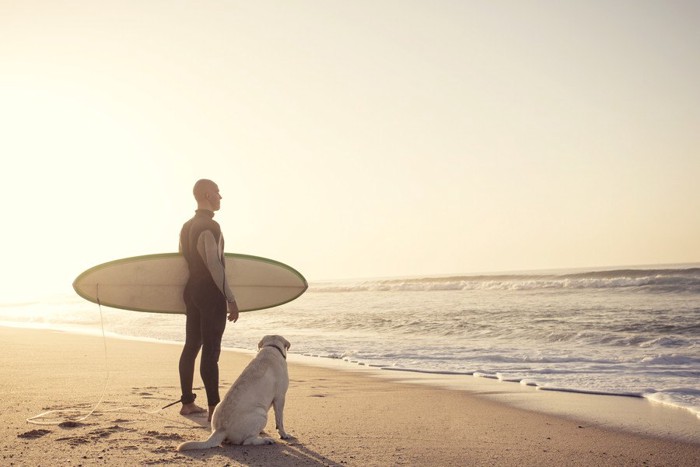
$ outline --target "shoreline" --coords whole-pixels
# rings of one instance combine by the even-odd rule
[[[579,422],[635,434],[692,443],[700,445],[700,418],[686,409],[662,404],[643,397],[618,394],[595,394],[575,391],[547,389],[491,378],[465,374],[457,374],[399,369],[375,368],[342,360],[295,355],[289,354],[289,361],[307,365],[316,365],[341,371],[352,371],[395,382],[466,392],[472,395],[530,412],[550,415]]]
[[[295,439],[261,447],[229,446],[184,454],[174,450],[183,440],[204,439],[210,431],[206,419],[179,416],[177,405],[164,410],[159,408],[179,398],[177,366],[180,350],[178,345],[75,334],[59,331],[0,327],[0,360],[6,372],[0,386],[13,410],[6,412],[2,445],[2,465],[152,465],[203,461],[231,465],[519,465],[537,463],[541,465],[692,465],[700,462],[700,444],[627,432],[599,423],[582,423],[567,417],[555,416],[509,405],[504,400],[526,405],[536,398],[553,395],[525,387],[514,393],[504,390],[503,383],[470,378],[468,390],[443,387],[442,382],[419,375],[377,370],[359,367],[347,371],[302,363],[296,354],[289,361],[290,385],[285,413],[285,424]],[[253,355],[228,350],[221,355],[222,395]],[[51,425],[33,425],[27,419],[54,409]],[[586,396],[595,411],[606,410],[599,396]],[[77,409],[93,413],[82,421],[70,422]],[[266,430],[275,440],[274,417],[269,415]],[[196,392],[204,398],[200,380],[195,377]]]
[[[530,412],[545,414],[631,433],[671,440],[700,444],[700,417],[687,409],[675,406],[671,406],[636,395],[595,393],[537,387],[475,374],[382,367],[375,367],[361,362],[315,355],[296,354],[291,350],[288,355],[288,362],[308,366],[313,366],[345,372],[357,373],[404,384],[414,384],[451,390],[462,391]],[[25,326],[21,323],[0,322],[0,327],[72,334],[103,338],[102,333],[90,328],[75,327],[57,328],[37,326]],[[105,338],[150,344],[175,346],[179,352],[182,342],[106,333]],[[253,356],[255,351],[241,348],[223,347],[221,351]]]

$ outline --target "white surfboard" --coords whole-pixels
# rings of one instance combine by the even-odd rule
[[[75,279],[73,286],[78,295],[90,301],[105,306],[136,311],[164,313],[185,313],[185,304],[182,296],[189,274],[185,258],[180,253],[167,253],[126,258],[101,264],[85,271]],[[284,304],[297,298],[308,288],[307,281],[298,271],[284,264],[270,259],[247,255],[226,253],[226,276],[241,312],[264,309]]]

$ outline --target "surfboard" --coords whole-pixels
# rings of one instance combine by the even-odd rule
[[[180,253],[165,253],[120,259],[95,266],[81,273],[72,284],[77,294],[87,300],[105,306],[136,311],[162,313],[185,313],[186,309],[182,295],[189,275],[186,261]],[[225,253],[227,279],[241,312],[265,309],[288,303],[303,294],[308,287],[308,283],[300,273],[288,265],[266,258],[241,254]]]

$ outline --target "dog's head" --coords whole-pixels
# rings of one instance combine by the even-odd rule
[[[286,359],[287,351],[292,345],[283,337],[278,335],[267,335],[262,338],[258,344],[258,348],[259,350],[266,346],[273,346],[278,348],[283,354]]]

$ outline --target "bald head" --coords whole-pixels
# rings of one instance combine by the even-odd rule
[[[206,194],[213,190],[218,192],[218,186],[212,181],[208,179],[199,179],[195,184],[193,189],[193,193],[195,198],[198,202],[206,198]]]
[[[213,211],[220,209],[220,201],[222,198],[219,193],[219,189],[216,183],[208,179],[200,179],[194,184],[193,192],[195,199],[200,209],[207,209]]]

